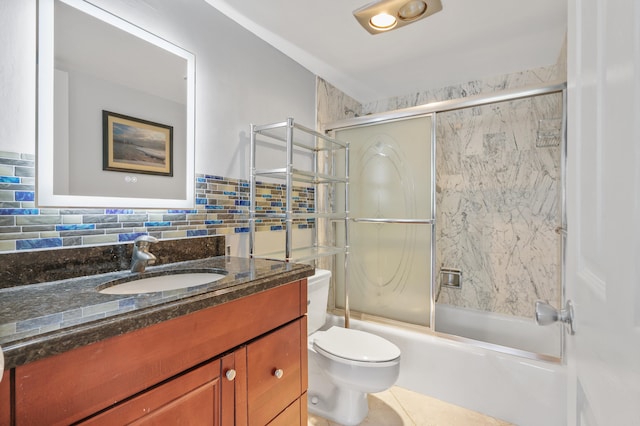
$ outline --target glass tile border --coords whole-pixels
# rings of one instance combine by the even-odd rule
[[[35,155],[29,154],[0,151],[0,252],[19,251],[126,242],[132,241],[139,235],[148,234],[160,239],[169,239],[244,233],[249,232],[249,181],[210,174],[197,173],[195,177],[196,201],[194,209],[170,209],[164,210],[124,209],[114,206],[104,209],[88,209],[40,208],[36,206],[35,171]],[[284,212],[286,185],[260,182],[257,186],[260,196],[256,208],[266,212]],[[297,213],[314,212],[315,188],[294,186],[293,211]],[[256,228],[257,232],[275,232],[283,229],[283,221],[279,219],[262,219]],[[313,221],[298,219],[293,224],[302,230],[316,226]]]

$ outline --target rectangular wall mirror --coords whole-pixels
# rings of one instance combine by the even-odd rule
[[[37,205],[43,207],[192,208],[195,204],[194,127],[195,60],[194,55],[167,41],[82,0],[39,0],[38,79]]]

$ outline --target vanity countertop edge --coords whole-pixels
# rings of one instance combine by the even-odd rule
[[[311,276],[315,269],[308,265],[271,260],[219,256],[210,258],[164,265],[156,270],[170,274],[176,269],[195,268],[213,268],[226,271],[227,277],[211,284],[181,291],[132,295],[107,295],[98,293],[97,289],[106,282],[131,275],[125,271],[23,286],[0,290],[0,345],[4,354],[6,370],[45,358],[185,315],[235,300]],[[35,331],[20,333],[20,329],[49,321],[55,323],[42,325]],[[111,307],[116,308],[106,313],[100,311]],[[92,310],[99,311],[92,316]],[[82,318],[64,318],[78,316]]]

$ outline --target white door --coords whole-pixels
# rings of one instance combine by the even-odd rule
[[[575,335],[567,338],[568,386],[568,425],[640,425],[640,0],[569,0],[568,53],[568,73],[569,97],[567,195],[568,229],[566,298],[573,300],[575,307]]]

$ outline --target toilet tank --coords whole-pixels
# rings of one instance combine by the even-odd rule
[[[308,317],[308,335],[320,329],[326,323],[327,305],[331,275],[331,270],[316,269],[314,275],[307,278],[308,282],[308,291],[307,295],[308,301],[307,311]]]

